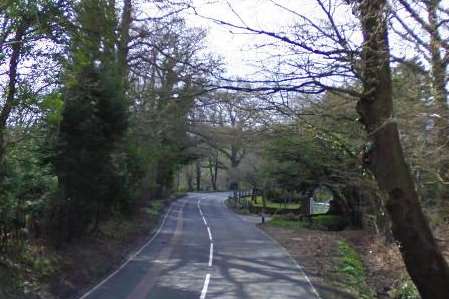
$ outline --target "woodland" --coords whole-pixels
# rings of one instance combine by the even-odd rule
[[[312,16],[290,7],[283,1],[267,1],[294,17],[296,22],[276,31],[249,25],[241,18],[234,22],[202,15],[195,0],[0,0],[0,298],[69,298],[52,291],[49,281],[64,270],[59,261],[68,247],[108,237],[105,227],[111,223],[132,222],[145,206],[167,202],[175,193],[239,190],[256,190],[265,201],[301,203],[324,187],[332,196],[330,214],[340,216],[350,227],[368,231],[381,237],[386,244],[396,244],[416,296],[400,298],[449,299],[449,112],[447,87],[449,79],[449,2],[441,0],[314,0],[316,14]],[[263,38],[254,50],[262,48],[269,54],[260,58],[254,76],[237,77],[229,74],[225,60],[207,47],[208,29],[191,25],[185,17],[189,14],[219,25],[234,33]],[[158,218],[157,213],[148,213],[148,217]]]

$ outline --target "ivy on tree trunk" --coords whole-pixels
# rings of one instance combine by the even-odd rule
[[[412,175],[405,161],[402,147],[400,141],[398,129],[393,113],[392,86],[387,20],[387,4],[385,0],[358,0],[358,5],[364,40],[362,57],[363,69],[363,84],[364,94],[360,99],[357,105],[357,110],[368,134],[369,140],[365,150],[365,162],[374,175],[381,189],[387,193],[386,208],[391,218],[393,235],[398,242],[407,270],[418,289],[423,299],[447,299],[449,292],[449,268],[434,237],[421,207],[419,198]]]

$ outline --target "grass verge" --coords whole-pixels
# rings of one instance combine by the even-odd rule
[[[337,243],[337,250],[338,254],[336,272],[336,280],[346,289],[352,293],[358,298],[363,299],[375,299],[374,292],[369,287],[366,281],[366,277],[365,268],[362,260],[357,251],[345,241],[342,240]]]
[[[397,299],[419,299],[421,298],[416,287],[410,279],[411,278],[404,278],[399,281],[399,282],[398,286],[394,289],[391,292],[391,297]]]
[[[337,231],[342,230],[348,225],[348,221],[344,217],[332,215],[320,215],[310,218],[302,219],[295,215],[284,215],[273,217],[269,224],[275,226],[294,230],[308,228],[306,229],[320,230],[324,230]]]
[[[224,202],[227,207],[235,212],[235,213],[243,215],[247,215],[251,214],[248,208],[244,207],[240,207],[234,206],[235,205],[231,202],[231,198],[230,200],[229,198],[224,201],[226,202]]]
[[[300,208],[300,204],[298,203],[286,203],[288,204],[275,202],[270,201],[266,201],[266,206],[267,208],[280,209],[291,209],[296,210]],[[255,201],[252,202],[252,205],[256,207],[263,207],[263,203],[262,198],[261,196],[257,196]]]
[[[273,226],[294,230],[302,229],[307,228],[307,224],[305,222],[297,220],[296,221],[287,219],[283,217],[279,217],[277,216],[272,218],[272,220],[268,222],[268,224]]]

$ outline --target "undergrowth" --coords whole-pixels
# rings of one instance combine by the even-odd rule
[[[337,246],[338,258],[336,273],[339,278],[340,283],[344,285],[349,291],[361,299],[374,299],[375,297],[374,293],[367,284],[366,279],[365,267],[364,266],[362,260],[356,250],[350,246],[347,242],[343,241],[339,241]]]
[[[393,290],[392,294],[392,298],[397,299],[419,299],[421,298],[416,287],[410,279],[411,278],[406,278],[408,279],[402,279],[399,284],[399,285],[400,286]]]
[[[329,230],[334,231],[343,230],[348,224],[347,220],[344,217],[331,215],[320,215],[310,218],[305,218],[301,219],[296,215],[287,215],[289,214],[281,216],[274,216],[269,223],[271,225],[289,229],[303,229],[303,228],[319,230]]]
[[[42,298],[51,298],[46,287],[51,278],[59,269],[59,260],[56,255],[52,254],[41,245],[33,243],[25,243],[12,254],[6,254],[1,257],[0,262],[0,298],[22,299],[33,298],[37,298],[38,294]]]

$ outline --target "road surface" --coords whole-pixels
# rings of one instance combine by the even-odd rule
[[[173,203],[165,216],[159,229],[150,241],[116,271],[84,295],[79,299],[203,299],[207,298],[276,299],[298,298],[303,299],[320,299],[307,277],[286,251],[249,221],[227,209],[223,203],[228,193],[192,193]]]

